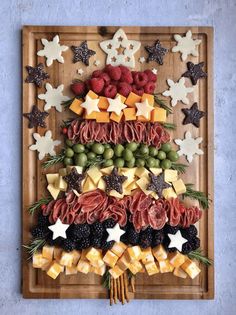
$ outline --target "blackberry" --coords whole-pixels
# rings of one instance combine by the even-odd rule
[[[74,224],[68,232],[70,238],[76,238],[78,240],[84,238],[88,238],[90,234],[90,226],[86,223],[84,224],[77,224],[79,225]]]
[[[173,247],[174,248],[169,248],[170,240],[168,236],[166,234],[164,237],[163,244],[164,248],[165,246],[166,251],[170,252],[174,252],[177,251],[177,248]]]
[[[130,227],[124,235],[126,235],[127,242],[132,245],[138,245],[139,239],[139,233],[136,232],[134,228]]]
[[[197,237],[193,237],[190,242],[192,249],[193,250],[195,250],[199,248],[200,246],[200,239]]]
[[[185,243],[184,243],[182,247],[182,251],[180,251],[184,254],[187,254],[192,251],[192,247],[190,243],[191,242],[187,242]]]
[[[143,248],[147,248],[147,247],[151,246],[152,240],[152,230],[149,229],[148,231],[148,229],[140,233],[139,241],[139,245]]]
[[[189,228],[181,229],[181,232],[182,236],[188,240],[190,240],[196,236],[197,236],[198,230],[197,232],[197,228],[193,225],[192,224]]]
[[[177,226],[171,226],[167,224],[166,224],[164,228],[164,232],[167,234],[176,234],[176,233],[179,229],[179,227]]]
[[[49,246],[53,246],[62,247],[62,245],[64,241],[65,240],[61,237],[59,237],[54,240],[52,239],[52,235],[48,237],[47,236],[46,242]]]
[[[31,230],[31,233],[34,238],[45,238],[45,237],[47,233],[47,231],[45,227],[41,226],[37,226]]]
[[[154,231],[153,236],[152,243],[152,247],[158,246],[158,245],[162,244],[164,239],[164,235],[163,230],[157,230],[159,231]]]
[[[106,250],[107,250],[111,249],[115,242],[116,241],[111,241],[107,242],[106,238],[102,240],[101,245],[101,249]]]
[[[65,251],[69,252],[75,249],[76,246],[74,245],[76,245],[75,242],[74,242],[69,239],[64,239],[62,243],[62,247]]]
[[[116,222],[112,219],[108,219],[104,221],[103,224],[104,229],[111,228],[113,228],[115,226]]]
[[[49,221],[48,216],[44,216],[42,212],[41,211],[38,215],[38,225],[41,226],[48,226],[50,224]]]
[[[98,222],[93,223],[90,229],[92,234],[94,235],[92,236],[101,237],[102,237],[103,233],[104,233],[104,229],[102,223],[101,223],[97,221]]]
[[[90,246],[100,249],[98,248],[101,248],[102,239],[100,238],[91,238],[90,241]]]
[[[80,250],[84,249],[88,249],[86,248],[90,247],[90,239],[88,238],[83,238],[85,239],[81,239],[77,244],[76,248]]]

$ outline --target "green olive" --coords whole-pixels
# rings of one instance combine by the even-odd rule
[[[96,154],[95,153],[91,151],[92,152],[88,152],[87,157],[89,160],[95,159],[96,158]]]
[[[177,152],[173,150],[171,150],[167,155],[168,159],[173,162],[176,162],[178,160],[179,156]]]
[[[162,159],[160,166],[161,164],[161,168],[166,169],[170,169],[171,167],[171,161],[168,159],[164,159],[163,161]]]
[[[100,155],[104,153],[104,149],[105,150],[103,145],[99,143],[94,143],[92,146],[92,151],[95,153]]]
[[[125,161],[121,158],[116,158],[114,161],[114,165],[117,167],[124,167]]]
[[[127,149],[124,149],[122,153],[122,157],[123,157],[125,161],[129,161],[133,158],[133,154],[132,151],[126,148]]]
[[[113,155],[114,155],[114,151],[110,148],[106,148],[103,154],[104,159],[109,160],[107,159],[112,159]]]
[[[149,149],[147,145],[142,144],[139,149],[140,154],[144,155],[148,155],[149,153]]]
[[[68,157],[65,157],[63,161],[64,165],[68,166],[69,165],[73,165],[73,159]]]
[[[171,148],[171,144],[169,143],[164,143],[166,144],[162,144],[161,149],[163,151],[166,153],[170,152],[172,147]]]
[[[119,144],[117,144],[114,148],[114,152],[117,157],[121,157],[122,155],[122,153],[124,149],[123,145]]]
[[[74,152],[71,148],[67,148],[65,151],[65,156],[69,158],[73,157],[74,156]]]
[[[148,157],[148,159],[146,161],[145,165],[149,168],[153,168],[155,165],[155,159],[152,157]]]
[[[103,145],[105,149],[111,148],[111,145],[109,144],[105,144]]]
[[[85,151],[85,149],[84,145],[80,144],[76,144],[74,145],[73,146],[73,151],[76,153],[81,153]]]
[[[104,168],[105,167],[109,167],[113,165],[113,160],[112,159],[108,159],[102,164]]]
[[[160,160],[159,159],[155,159],[155,163],[154,168],[159,168],[160,166]]]
[[[132,168],[135,166],[135,161],[136,163],[134,156],[130,161],[126,161],[125,165],[127,166],[125,167]]]
[[[87,155],[84,153],[78,153],[80,154],[76,154],[75,159],[75,164],[78,166],[82,166],[82,167],[86,166],[87,162]]]
[[[155,147],[151,146],[149,149],[149,154],[152,158],[153,157],[157,156],[158,152],[158,149]]]
[[[140,158],[138,158],[137,160],[136,158],[136,163],[135,163],[137,167],[143,167],[145,164],[145,160],[144,160]]]
[[[133,152],[135,152],[137,149],[138,148],[138,144],[134,142],[131,142],[127,144],[126,147],[128,149]]]
[[[159,151],[157,156],[159,160],[164,160],[166,157],[166,153],[163,151]]]
[[[91,148],[93,144],[93,142],[88,142],[90,143],[86,143],[86,147],[89,149],[91,149]]]
[[[66,139],[66,144],[68,147],[72,147],[73,145],[72,141],[68,139]]]

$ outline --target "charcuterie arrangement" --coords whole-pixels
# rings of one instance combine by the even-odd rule
[[[68,47],[60,44],[59,35],[41,40],[43,48],[36,53],[46,61],[35,66],[27,65],[26,70],[25,84],[33,84],[37,87],[45,87],[45,91],[36,97],[44,102],[43,108],[32,104],[31,112],[23,114],[25,127],[32,131],[32,143],[29,147],[41,162],[42,169],[46,170],[46,183],[44,196],[29,207],[29,213],[34,216],[34,224],[31,228],[31,243],[23,245],[29,252],[33,268],[39,268],[54,280],[62,274],[67,276],[93,273],[103,278],[101,282],[108,290],[111,304],[130,300],[130,292],[135,292],[135,277],[140,273],[145,273],[149,276],[166,273],[172,273],[174,277],[195,279],[201,272],[201,264],[209,265],[213,262],[205,256],[201,249],[201,243],[197,224],[208,207],[210,201],[204,192],[194,190],[194,183],[186,183],[181,176],[188,171],[188,165],[205,153],[202,147],[203,138],[192,136],[192,128],[199,128],[206,115],[197,102],[191,103],[187,95],[195,92],[194,87],[207,77],[203,61],[197,64],[187,60],[189,55],[198,56],[198,49],[202,41],[194,37],[190,31],[183,35],[174,35],[175,45],[167,50],[157,37],[153,45],[144,45],[145,54],[138,59],[136,55],[142,45],[140,41],[130,39],[120,27],[111,38],[99,42],[97,48],[102,51],[105,57],[105,66],[96,56],[96,51],[90,48],[89,41],[83,41],[77,46]],[[72,98],[64,94],[64,83],[54,87],[46,70],[54,63],[64,63],[64,56],[70,49],[74,55],[71,62],[81,66],[78,70],[78,78],[71,83]],[[179,54],[179,62],[186,63],[186,70],[176,82],[171,77],[167,79],[167,89],[157,94],[159,76],[157,67],[165,67],[165,54]],[[65,109],[72,118],[61,121],[60,128],[64,141],[56,139],[47,121],[51,111],[57,111],[58,118]],[[181,126],[168,122],[168,116],[184,114],[182,125],[192,126],[178,139],[171,139],[171,129],[181,130]],[[92,61],[98,70],[89,71]],[[89,75],[83,76],[83,67],[87,67]],[[138,71],[140,64],[143,68],[146,63],[147,67],[144,71]]]

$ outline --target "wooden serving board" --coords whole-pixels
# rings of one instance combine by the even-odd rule
[[[204,151],[204,155],[195,157],[183,178],[186,183],[194,183],[195,189],[205,192],[213,201],[213,86],[212,82],[213,74],[212,64],[213,60],[213,29],[208,27],[122,27],[127,34],[128,38],[141,41],[141,49],[135,54],[136,62],[136,70],[144,70],[148,68],[158,68],[158,78],[156,92],[162,92],[168,88],[166,81],[169,77],[176,82],[186,70],[186,62],[182,62],[179,53],[168,53],[164,59],[164,65],[160,66],[152,62],[142,64],[137,61],[140,56],[147,56],[144,46],[153,44],[158,38],[165,48],[171,49],[176,43],[173,38],[174,34],[184,34],[191,28],[194,37],[202,40],[199,50],[199,57],[189,56],[187,61],[204,62],[206,71],[208,75],[207,79],[200,80],[195,88],[195,92],[188,95],[190,99],[190,104],[197,100],[201,110],[207,113],[206,117],[202,119],[200,129],[188,125],[182,126],[184,116],[180,108],[187,106],[180,103],[173,109],[174,114],[168,116],[168,122],[174,122],[177,126],[177,130],[171,133],[172,138],[183,138],[185,131],[190,130],[194,137],[200,136],[204,138],[201,147]],[[89,68],[79,63],[72,63],[73,53],[70,49],[63,53],[65,61],[63,65],[55,61],[51,67],[45,67],[50,76],[49,82],[55,87],[61,84],[65,85],[64,94],[72,97],[69,86],[73,78],[79,78],[77,71],[80,67],[85,71],[81,79],[85,79],[96,69],[104,67],[106,54],[100,49],[98,43],[103,40],[112,38],[114,33],[120,27],[106,27],[103,34],[100,27],[69,27],[47,26],[24,26],[23,31],[23,61],[22,65],[23,83],[23,105],[22,112],[29,112],[33,104],[37,104],[42,111],[45,102],[38,99],[37,95],[45,92],[45,87],[37,88],[32,84],[25,84],[27,73],[25,69],[26,65],[34,66],[40,62],[46,63],[44,57],[38,57],[36,53],[42,46],[40,39],[45,38],[51,40],[57,33],[60,38],[60,43],[67,46],[78,45],[84,40],[88,41],[89,48],[96,51],[96,56],[91,57]],[[22,263],[23,297],[31,298],[108,298],[108,291],[101,286],[101,277],[92,274],[86,275],[81,274],[70,276],[61,275],[55,281],[48,277],[45,272],[32,268],[31,262],[27,258],[27,253],[23,251]],[[214,297],[214,272],[213,267],[208,268],[201,266],[202,272],[195,280],[175,278],[172,274],[159,274],[150,277],[144,274],[139,274],[136,278],[136,292],[133,298],[140,299],[210,299]],[[23,118],[22,127],[22,144],[23,148],[22,173],[22,206],[23,244],[27,244],[30,239],[30,227],[34,224],[33,219],[27,211],[28,206],[41,198],[46,193],[45,172],[42,168],[36,153],[27,149],[33,142],[32,134],[35,130],[27,128],[28,121]],[[213,244],[213,202],[211,202],[210,209],[204,212],[199,224],[199,231],[202,249],[209,258],[213,258],[214,253]],[[63,140],[59,127],[62,120],[74,115],[68,111],[59,114],[53,107],[47,120],[48,129],[52,130],[53,138]],[[93,65],[95,58],[102,61],[98,68]],[[58,164],[46,172],[53,172],[59,168]],[[44,134],[46,129],[38,128],[37,132]],[[194,201],[186,200],[186,204],[194,204]],[[180,162],[186,163],[186,159],[181,157]]]

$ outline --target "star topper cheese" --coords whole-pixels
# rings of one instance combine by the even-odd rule
[[[119,96],[114,99],[108,98],[109,106],[107,109],[108,112],[114,112],[119,116],[122,110],[126,108],[127,107],[123,102],[122,104],[121,97]]]
[[[188,240],[182,237],[182,235],[180,231],[180,230],[175,234],[168,234],[169,240],[170,238],[170,243],[168,247],[169,248],[176,248],[180,251],[182,251],[182,248],[183,244],[187,242]]]
[[[71,225],[67,224],[63,224],[59,218],[58,218],[55,224],[53,225],[48,226],[48,227],[53,233],[53,240],[54,240],[59,237],[65,238],[65,239],[67,238],[66,231],[69,227]]]
[[[86,109],[87,115],[89,115],[93,112],[100,112],[99,108],[98,107],[99,99],[93,99],[88,95],[86,95],[85,103],[84,101],[81,105],[81,107],[82,107]]]
[[[174,38],[177,42],[177,45],[172,48],[172,52],[179,52],[183,55],[181,55],[181,59],[184,61],[187,59],[188,55],[198,56],[198,51],[197,49],[201,42],[201,40],[197,39],[196,40],[192,39],[192,33],[190,29],[186,34],[187,35],[182,37],[178,34],[176,34],[175,33]]]
[[[153,107],[149,105],[148,101],[146,98],[143,102],[139,103],[135,103],[135,105],[137,109],[136,116],[142,116],[146,118],[147,119],[151,118],[150,117],[150,114],[153,109]]]
[[[107,231],[109,235],[107,239],[107,242],[111,241],[120,242],[120,238],[125,232],[124,230],[120,229],[120,227],[118,223],[112,228],[107,228],[106,231]]]

